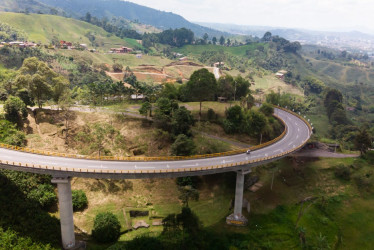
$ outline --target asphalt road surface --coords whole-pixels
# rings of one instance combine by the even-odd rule
[[[294,149],[303,144],[309,139],[311,131],[305,122],[298,117],[280,109],[275,109],[275,114],[284,121],[287,127],[287,133],[281,140],[264,148],[253,151],[248,155],[244,153],[235,155],[210,158],[170,161],[135,162],[123,161],[106,161],[57,157],[34,154],[0,148],[0,159],[4,164],[4,161],[12,161],[32,165],[42,165],[52,167],[64,167],[70,170],[79,171],[79,169],[86,169],[99,171],[104,170],[159,170],[182,169],[205,167],[236,163],[268,157],[274,156],[287,151]]]

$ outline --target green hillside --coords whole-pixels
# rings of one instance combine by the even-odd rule
[[[187,55],[198,57],[204,52],[207,51],[222,51],[231,54],[235,56],[245,56],[247,50],[255,50],[257,47],[262,45],[254,43],[252,44],[234,47],[229,47],[213,45],[187,45],[183,47],[179,48],[175,48],[173,51]]]
[[[62,10],[61,10],[57,8],[51,7],[37,1],[33,0],[0,0],[0,11],[13,12],[26,12],[26,11],[34,13],[46,13],[48,14],[52,12],[62,13]]]
[[[53,39],[69,41],[70,42],[75,42],[84,43],[90,46],[108,48],[115,46],[128,46],[133,47],[138,46],[135,40],[131,39],[122,39],[112,35],[105,31],[101,28],[82,21],[64,17],[51,15],[31,14],[28,15],[19,13],[0,13],[0,21],[8,24],[20,30],[23,30],[28,36],[28,40],[44,44],[50,44]],[[86,34],[94,35],[95,39],[92,44]]]

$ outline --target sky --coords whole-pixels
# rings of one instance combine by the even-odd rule
[[[314,30],[348,31],[357,30],[374,33],[374,0],[127,0],[135,3],[156,9],[181,15],[190,21],[197,22],[230,23],[230,24],[298,28]]]

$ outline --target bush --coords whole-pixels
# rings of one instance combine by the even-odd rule
[[[345,164],[341,164],[335,167],[335,171],[334,172],[336,177],[344,180],[350,180],[350,177],[351,173],[350,168],[344,165]]]
[[[271,107],[271,104],[267,103],[263,103],[260,108],[260,111],[266,116],[270,116],[274,113],[274,109],[272,105]]]
[[[364,159],[366,159],[368,163],[373,164],[374,164],[374,151],[367,151],[365,155],[364,154]]]
[[[194,151],[196,146],[192,139],[188,138],[187,136],[183,134],[179,134],[174,142],[171,147],[172,154],[178,156],[187,156],[192,155]]]
[[[100,213],[96,215],[94,222],[94,226],[92,231],[92,235],[94,239],[101,243],[107,243],[116,241],[119,238],[120,234],[121,225],[118,219],[113,213],[109,212],[103,212],[105,213]]]
[[[37,187],[37,188],[30,191],[28,195],[28,197],[39,202],[40,205],[44,208],[48,208],[55,204],[57,201],[57,197],[54,191],[54,189],[52,185],[48,184],[42,184]]]
[[[116,63],[112,65],[113,71],[116,72],[122,72],[123,66],[123,65]]]
[[[5,117],[8,121],[15,123],[19,125],[23,122],[23,120],[27,118],[28,113],[27,112],[26,106],[25,104],[19,97],[9,96],[7,101],[6,101],[4,105]]]
[[[88,203],[87,197],[84,191],[82,190],[72,190],[72,196],[73,210],[76,211],[82,210],[87,207]]]
[[[12,145],[19,146],[24,146],[25,140],[25,133],[16,129],[16,126],[10,122],[6,120],[0,120],[0,142],[1,142]]]

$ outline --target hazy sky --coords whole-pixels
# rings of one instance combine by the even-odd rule
[[[320,30],[350,30],[354,29],[366,31],[369,30],[374,31],[374,0],[129,0],[129,1],[150,7],[160,10],[176,13],[181,15],[190,21],[194,21],[251,25],[285,27],[293,27]]]

